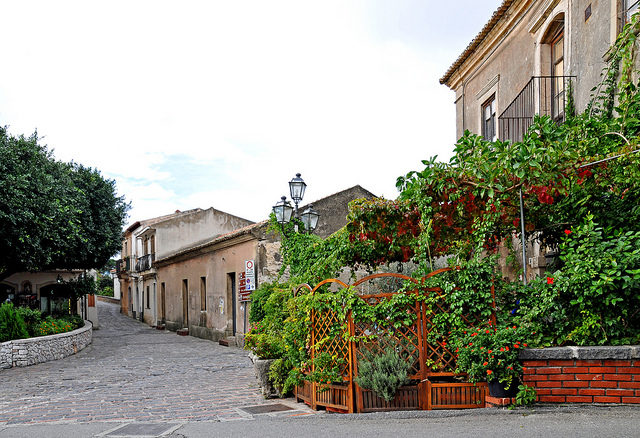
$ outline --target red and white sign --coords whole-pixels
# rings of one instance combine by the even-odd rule
[[[254,260],[246,260],[245,263],[245,268],[244,272],[239,272],[239,286],[238,290],[239,300],[241,302],[251,301],[250,300],[251,291],[255,290],[255,275]]]

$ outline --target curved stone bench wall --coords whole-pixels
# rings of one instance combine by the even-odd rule
[[[85,325],[82,327],[73,331],[59,334],[9,341],[0,344],[0,369],[4,369],[19,366],[27,366],[49,361],[61,359],[70,355],[74,354],[83,349],[92,342],[92,326],[91,322],[85,320]]]
[[[623,403],[636,404],[640,403],[640,346],[605,347],[561,347],[538,349],[529,349],[521,351],[519,358],[525,368],[523,379],[525,384],[537,390],[539,402],[552,403]]]

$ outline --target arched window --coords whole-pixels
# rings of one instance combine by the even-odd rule
[[[564,120],[566,93],[566,81],[564,67],[565,64],[564,59],[565,52],[564,47],[564,14],[558,14],[549,25],[542,40],[543,45],[541,54],[543,58],[541,64],[543,76],[549,75],[549,80],[542,83],[541,98],[545,100],[541,102],[541,109],[544,108],[544,113],[549,114],[554,120],[559,121]]]

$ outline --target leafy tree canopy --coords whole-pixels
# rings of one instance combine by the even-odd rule
[[[17,272],[61,268],[93,269],[104,265],[120,246],[121,232],[129,205],[116,194],[115,181],[103,178],[99,171],[76,163],[66,163],[55,160],[47,147],[39,144],[36,132],[29,137],[9,135],[6,127],[0,127],[0,281]]]

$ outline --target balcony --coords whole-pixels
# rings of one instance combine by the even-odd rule
[[[136,271],[138,272],[142,272],[151,269],[153,261],[155,260],[155,254],[151,253],[153,254],[148,254],[138,258],[136,262]]]
[[[116,261],[116,267],[115,265],[116,270],[116,274],[120,274],[126,272],[130,270],[130,257],[126,257],[123,259],[119,259],[121,260]]]
[[[558,123],[564,122],[568,96],[573,87],[575,76],[534,76],[517,96],[498,118],[498,139],[505,141],[518,142],[523,140],[524,136],[532,124],[535,115],[548,115]]]

